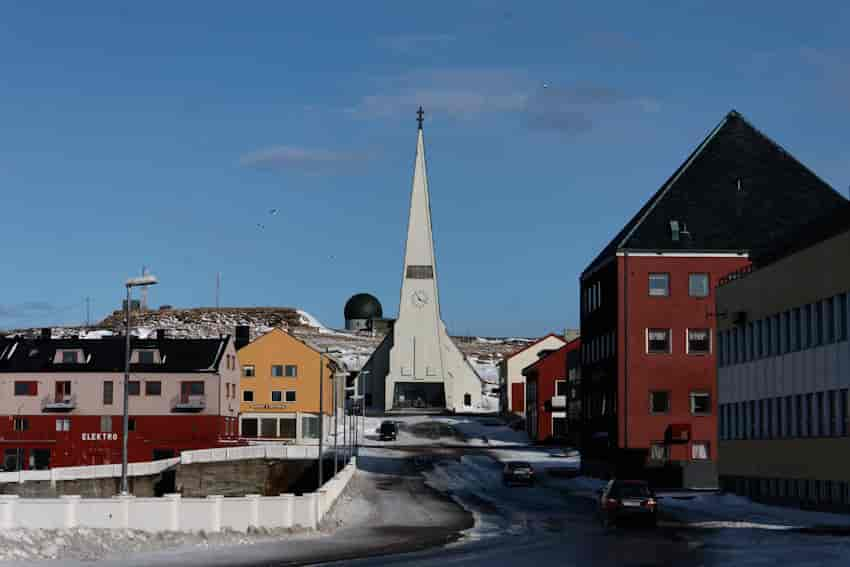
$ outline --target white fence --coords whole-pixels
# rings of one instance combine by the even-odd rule
[[[156,474],[180,464],[202,463],[254,459],[318,459],[318,446],[270,444],[183,451],[179,457],[149,462],[128,463],[128,476],[148,476]],[[29,481],[49,481],[53,484],[57,481],[121,477],[121,464],[68,467],[62,467],[44,470],[25,470],[10,472],[0,472],[0,483],[21,483]]]
[[[223,529],[246,531],[249,527],[280,528],[301,527],[315,530],[356,472],[356,459],[352,458],[351,462],[316,492],[297,496],[290,494],[268,497],[253,495],[238,497],[208,496],[204,498],[183,498],[178,494],[170,494],[160,498],[138,498],[131,496],[118,496],[111,498],[81,498],[75,495],[56,498],[20,498],[15,495],[0,495],[0,529],[21,528],[36,528],[57,529],[78,527],[97,528],[120,528],[137,529],[151,532],[166,531],[219,531]]]

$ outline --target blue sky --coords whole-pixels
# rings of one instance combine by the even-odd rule
[[[214,304],[216,272],[222,272],[222,304],[298,306],[333,326],[342,325],[342,304],[355,291],[377,294],[390,316],[397,311],[415,138],[415,108],[423,104],[443,316],[452,334],[537,335],[578,325],[577,275],[729,109],[735,108],[844,194],[850,181],[850,47],[847,32],[850,5],[836,1],[809,8],[798,2],[749,3],[689,2],[687,8],[642,1],[589,7],[570,2],[480,2],[363,2],[326,6],[289,2],[9,3],[0,17],[0,181],[3,207],[3,284],[0,288],[0,328],[82,322],[88,297],[97,319],[121,304],[123,280],[147,265],[162,281],[149,295],[152,305],[196,306]]]

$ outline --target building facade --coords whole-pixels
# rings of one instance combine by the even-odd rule
[[[97,339],[51,339],[47,328],[40,339],[0,339],[0,443],[3,451],[3,469],[10,470],[121,463],[125,337],[108,337]],[[168,339],[161,332],[156,339],[132,340],[129,391],[128,461],[135,462],[174,457],[184,450],[231,445],[238,442],[239,374],[235,348],[230,337],[215,339]]]
[[[564,339],[554,333],[550,333],[505,357],[499,364],[500,390],[500,408],[503,413],[512,413],[516,415],[525,416],[527,406],[526,399],[526,381],[523,371],[526,367],[538,360],[541,354],[545,351],[557,350],[567,344]]]
[[[526,392],[526,431],[532,440],[542,442],[550,440],[566,442],[570,439],[569,418],[568,411],[569,393],[568,368],[567,359],[570,352],[577,352],[580,347],[580,339],[576,339],[557,349],[546,352],[536,361],[524,369],[522,373],[525,378]]]
[[[845,206],[834,215],[807,228],[765,262],[754,256],[754,269],[725,277],[717,291],[719,350],[718,389],[720,422],[719,427],[719,470],[721,486],[730,491],[758,499],[794,505],[850,509],[850,460],[842,457],[850,452],[850,342],[847,337],[850,317],[850,206]]]
[[[309,444],[318,442],[320,405],[319,385],[321,376],[323,380],[323,409],[326,417],[325,431],[332,431],[332,426],[328,419],[334,412],[334,400],[342,407],[345,383],[339,376],[337,363],[329,356],[279,328],[275,328],[239,349],[238,356],[241,372],[240,435],[246,439],[270,439]]]
[[[368,377],[373,410],[393,412],[459,412],[480,410],[483,406],[484,383],[450,337],[442,320],[431,219],[430,197],[426,166],[421,108],[420,115],[409,215],[398,317],[392,328],[364,366],[363,371]]]
[[[582,273],[580,283],[582,352],[581,357],[583,466],[592,473],[610,474],[614,466],[679,464],[684,471],[683,483],[706,486],[716,482],[717,428],[715,287],[721,276],[749,265],[749,251],[816,218],[845,199],[734,111],[728,114]]]

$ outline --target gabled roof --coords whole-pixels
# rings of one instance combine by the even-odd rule
[[[97,339],[36,339],[10,338],[0,339],[0,372],[119,372],[124,370],[125,360],[125,337],[117,336]],[[131,349],[157,349],[165,360],[162,364],[133,364],[130,369],[135,372],[218,372],[230,335],[221,338],[203,339],[178,339],[174,338],[154,339],[131,339]],[[57,350],[83,350],[85,362],[77,364],[53,364],[54,356]]]
[[[565,344],[559,348],[551,350],[527,366],[522,371],[523,375],[534,370],[546,360],[552,356],[561,354],[566,355],[573,351],[577,350],[581,344],[581,338],[576,338]]]
[[[546,335],[506,356],[502,359],[502,363],[507,363],[507,361],[525,351],[534,347],[549,338],[554,337],[559,339],[566,344],[566,342],[561,336],[554,333],[550,333]]]
[[[280,338],[289,339],[313,351],[318,355],[324,356],[331,364],[336,366],[340,369],[346,369],[345,364],[332,352],[324,352],[320,346],[307,339],[301,338],[280,327],[275,327],[241,348],[238,352],[242,354],[244,360],[246,355],[243,351],[262,341],[279,336]]]
[[[756,129],[737,112],[733,110],[718,124],[671,176],[616,235],[585,270],[583,274],[595,269],[619,250],[684,251],[747,251],[779,237],[795,227],[810,221],[846,199],[777,144]],[[686,225],[689,236],[682,235],[678,242],[671,239],[670,220]]]

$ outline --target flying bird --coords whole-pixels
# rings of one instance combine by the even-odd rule
[[[258,223],[256,224],[257,228],[261,229],[261,230],[265,228],[264,224]]]
[[[274,216],[275,215],[278,213],[278,209],[277,208],[274,208],[270,209],[269,213]]]

